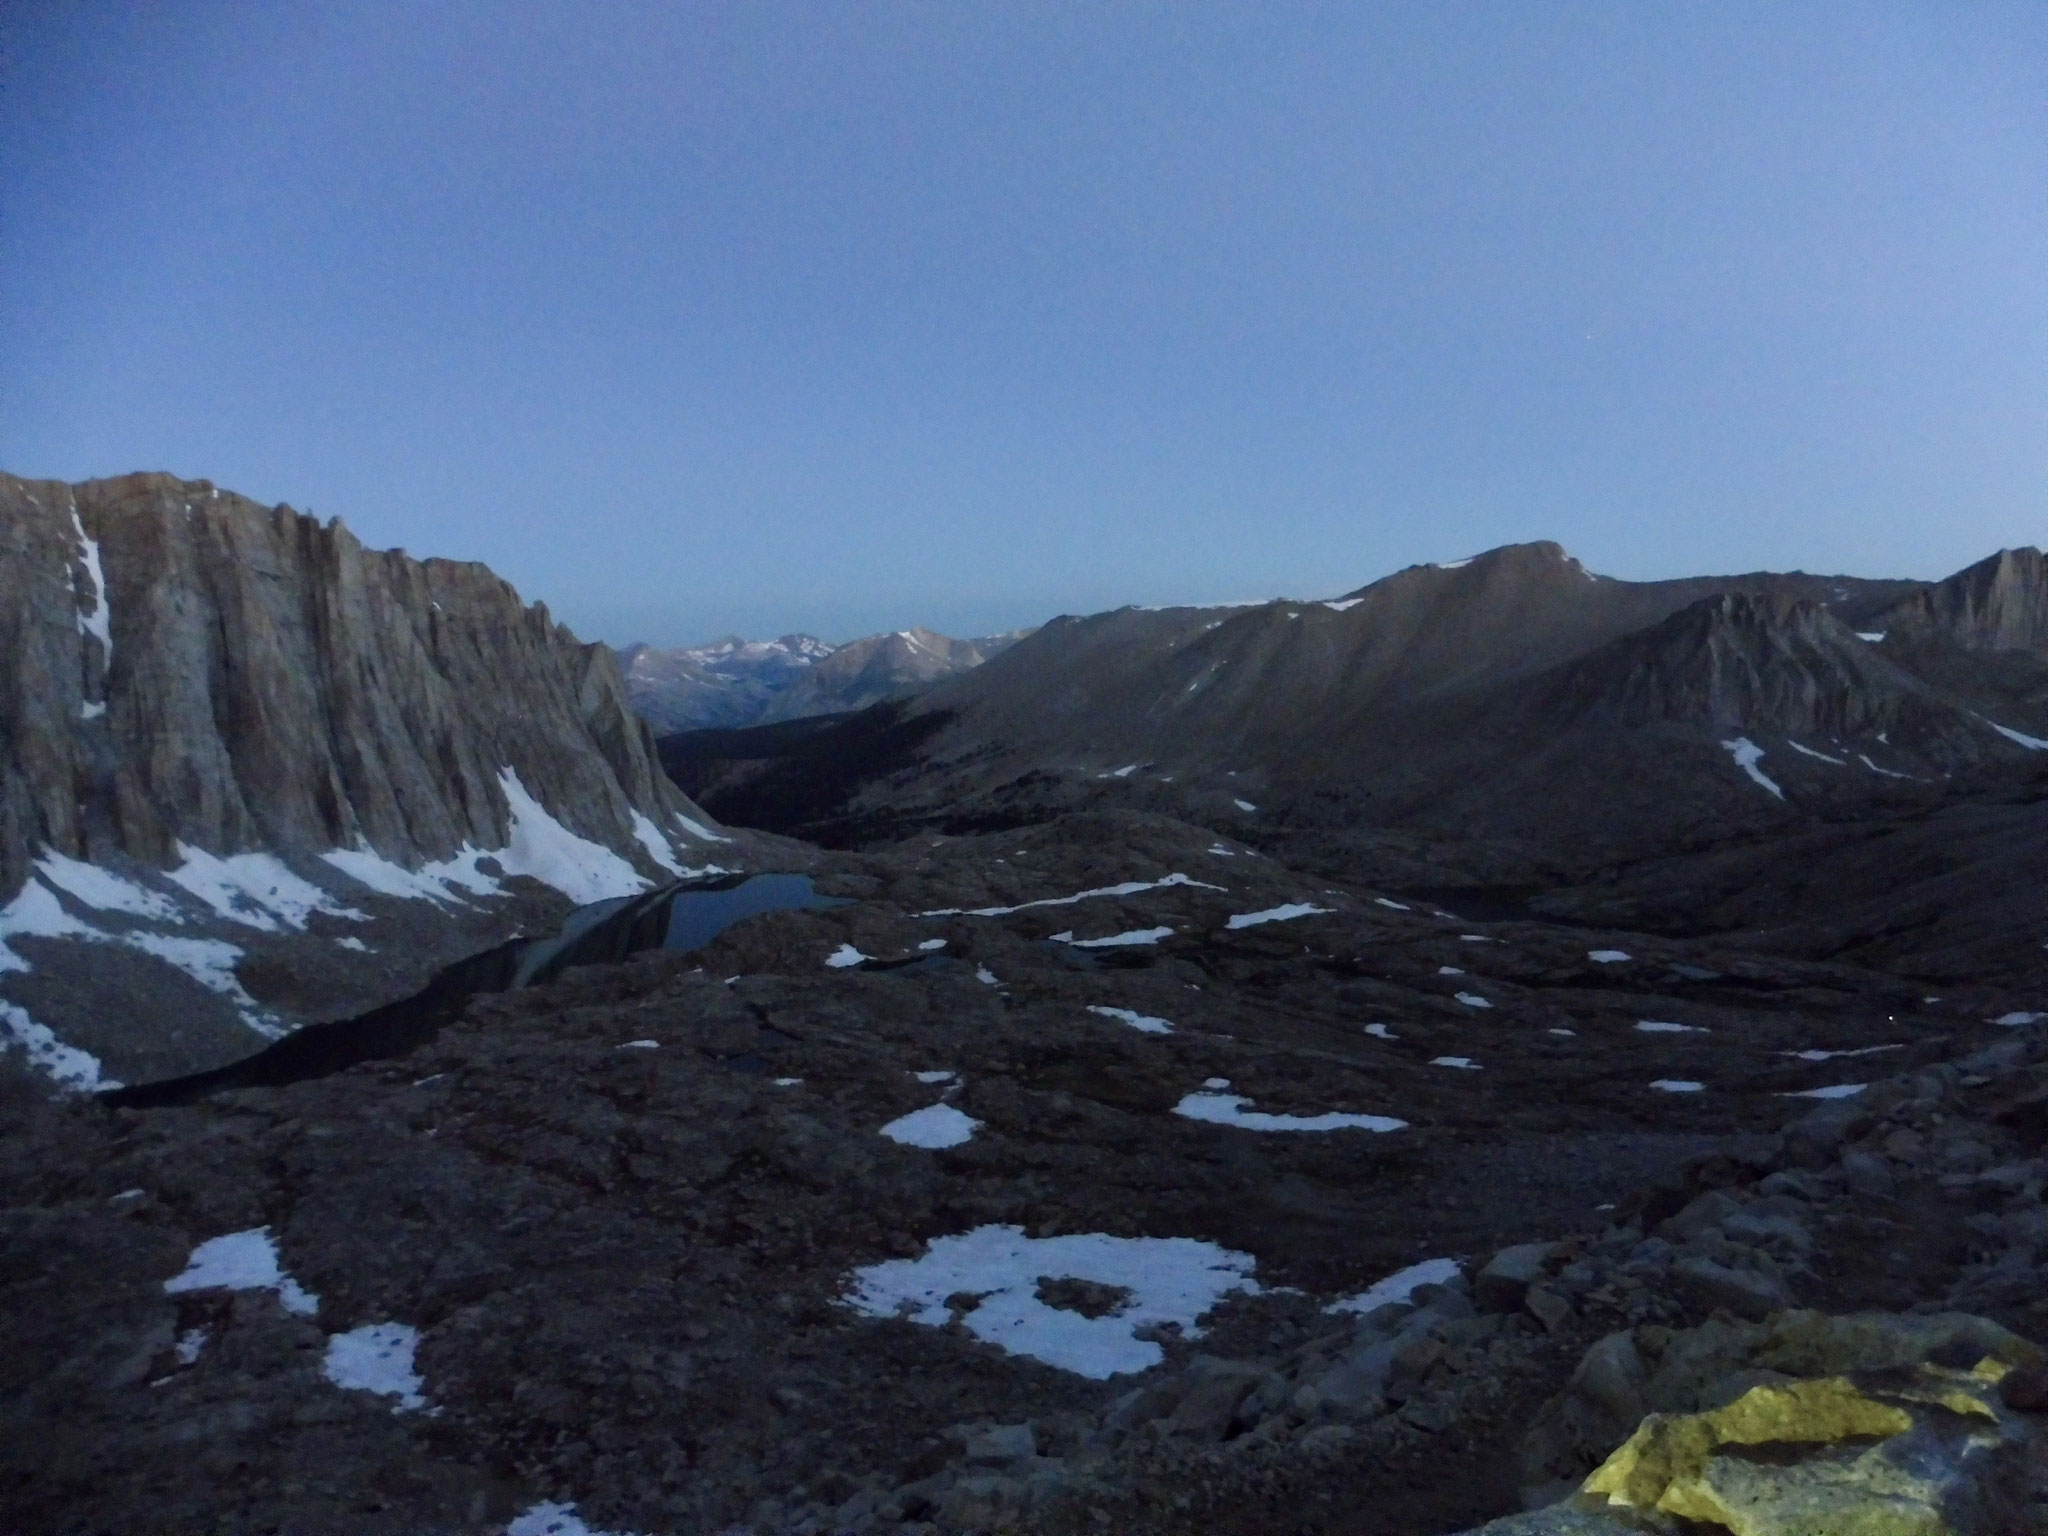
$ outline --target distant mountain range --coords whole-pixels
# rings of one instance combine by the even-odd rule
[[[727,820],[834,843],[1030,824],[1065,811],[1124,805],[1231,831],[1294,861],[1363,870],[1408,889],[1580,889],[1571,901],[1611,922],[1713,906],[1716,921],[1794,920],[1821,907],[1796,893],[1837,859],[1845,873],[1826,899],[1837,908],[1865,890],[1878,913],[1907,880],[1930,882],[1916,898],[1931,924],[2009,901],[2015,849],[2040,845],[2034,806],[2048,780],[2048,570],[2036,549],[2007,550],[1938,583],[1765,573],[1638,583],[1596,576],[1552,542],[1508,546],[1453,565],[1412,567],[1336,599],[1207,608],[1126,609],[1054,620],[992,662],[916,696],[815,728],[661,740],[664,764]],[[1713,849],[1724,865],[1630,882],[1631,870]],[[1978,804],[1967,824],[1944,807]],[[1742,845],[1773,851],[1744,862]]]
[[[746,641],[734,635],[699,646],[661,650],[641,643],[620,651],[631,706],[658,732],[751,726],[857,710],[888,699],[902,698],[979,665],[1020,640],[1029,630],[973,639],[955,639],[922,627],[865,637],[836,646],[807,634],[790,634],[773,641]]]

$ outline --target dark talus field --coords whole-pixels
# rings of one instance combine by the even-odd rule
[[[549,1501],[606,1530],[963,1528],[1221,1530],[1448,1531],[1518,1506],[1520,1431],[1585,1346],[1613,1328],[1951,1299],[2038,1338],[2048,1322],[2037,1280],[1946,1191],[1998,1168],[2001,1199],[2042,1181],[2017,1131],[1931,1107],[2041,1081],[2020,994],[1995,986],[1926,991],[1875,970],[1531,920],[1491,921],[1296,872],[1232,840],[1162,818],[1103,813],[1018,832],[833,856],[817,878],[851,905],[754,917],[699,950],[568,971],[552,985],[482,999],[412,1056],[172,1109],[122,1112],[75,1100],[11,1105],[5,1331],[13,1426],[64,1424],[61,1444],[10,1432],[5,1505],[17,1529],[490,1531]],[[1368,1319],[1332,1308],[1405,1266],[1575,1235],[1578,1257],[1557,1269],[1555,1314],[1466,1303],[1434,1359],[1326,1385]],[[293,1311],[276,1288],[167,1290],[206,1242],[259,1229],[317,1310]],[[1829,1159],[1878,1104],[1934,1123],[1870,1197]],[[1651,1231],[1709,1185],[1768,1207],[1768,1232],[1676,1245]],[[334,1340],[392,1324],[408,1331],[400,1395],[336,1386]],[[857,1305],[862,1277],[893,1265],[934,1298],[910,1321]],[[915,1267],[990,1229],[1012,1262],[921,1280]],[[1135,1262],[1123,1239],[1210,1245]],[[1819,1117],[1797,1155],[1780,1134]],[[1744,1187],[1786,1168],[1768,1199]]]
[[[620,709],[620,671],[479,571],[361,553],[331,527],[146,476],[74,489],[14,481],[22,526],[70,587],[23,631],[79,679],[55,705],[18,678],[7,740],[11,813],[0,1101],[0,1530],[61,1533],[909,1533],[1809,1536],[1812,1531],[1987,1536],[2048,1530],[2048,925],[2039,881],[2048,808],[2048,610],[2040,555],[2009,551],[1940,584],[1774,575],[1613,583],[1542,544],[1406,572],[1336,601],[1063,618],[926,692],[845,715],[653,739]],[[263,611],[272,650],[311,647],[290,715],[324,747],[270,745],[231,642],[181,726],[225,767],[197,781],[149,770],[134,636],[203,589],[229,634],[260,605],[236,586],[251,561],[290,575]],[[175,955],[275,1006],[266,1023],[181,1037],[178,992],[122,965]],[[150,589],[122,539],[189,540],[194,589]],[[343,642],[322,614],[365,590],[403,620],[386,639]],[[332,783],[273,812],[241,764]],[[479,665],[508,679],[487,706],[464,697]]]

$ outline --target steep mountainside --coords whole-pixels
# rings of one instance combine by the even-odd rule
[[[2048,647],[1974,649],[1986,636],[2023,642],[2041,557],[2014,551],[1938,584],[1762,573],[1643,584],[1593,577],[1554,544],[1501,549],[1451,567],[1414,567],[1336,601],[1114,613],[1056,620],[987,666],[909,701],[786,739],[668,737],[661,750],[727,819],[851,844],[921,826],[967,831],[1112,804],[1184,816],[1325,869],[1367,870],[1418,889],[1564,890],[1620,867],[1845,818],[1875,827],[2036,775],[2048,736]],[[1992,862],[1979,862],[1969,902],[2001,911]],[[1825,899],[1852,904],[1882,895],[1861,876]],[[1816,907],[1813,933],[1847,931]]]
[[[963,641],[918,628],[866,637],[837,647],[799,633],[770,642],[749,642],[732,636],[703,646],[663,650],[636,644],[621,652],[630,704],[659,733],[699,729],[729,729],[856,710],[884,700],[907,696],[978,665],[1016,642],[1026,631]]]
[[[275,1033],[311,1007],[350,1005],[550,909],[638,890],[733,846],[661,772],[609,649],[582,643],[483,566],[367,550],[345,528],[167,475],[145,474],[76,485],[0,477],[0,643],[15,663],[0,674],[0,984],[7,1035],[19,1042],[83,1030],[130,1066],[153,1065],[168,1036],[145,1020],[152,998],[180,1020],[169,1061],[189,1063],[248,1048],[248,1028]],[[515,901],[502,881],[521,874],[539,882]],[[122,1019],[125,1043],[105,1037],[107,1017]]]

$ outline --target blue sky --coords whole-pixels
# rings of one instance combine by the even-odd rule
[[[834,638],[916,623],[973,634],[1126,603],[1339,593],[1401,566],[1524,539],[1556,537],[1598,570],[1634,578],[1767,567],[1935,577],[2007,544],[2041,543],[2048,448],[2048,8],[2037,4],[1255,3],[473,3],[10,0],[0,53],[0,468],[69,479],[158,467],[347,520],[370,543],[487,562],[590,638],[665,642],[806,629]]]

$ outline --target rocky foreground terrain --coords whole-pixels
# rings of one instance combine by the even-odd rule
[[[754,916],[694,953],[653,953],[474,1002],[426,1045],[316,1079],[142,1111],[8,1085],[0,1143],[0,1529],[42,1532],[1176,1532],[1519,1533],[2011,1532],[2048,1530],[2041,1343],[2048,1338],[2048,1023],[2038,975],[1923,978],[1875,962],[1788,957],[1735,932],[1689,936],[1488,910],[1289,863],[1188,821],[1121,811],[814,856],[810,872],[846,906]]]

